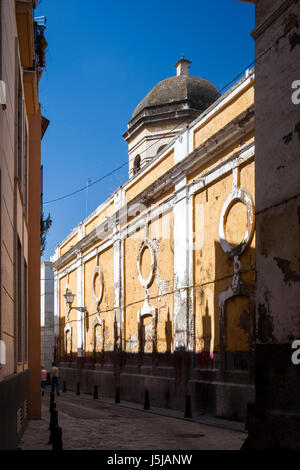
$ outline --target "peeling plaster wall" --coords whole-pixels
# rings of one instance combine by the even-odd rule
[[[108,201],[78,227],[78,244],[64,253],[56,252],[53,261],[61,292],[56,292],[62,324],[66,319],[63,297],[68,271],[71,290],[78,295],[73,304],[87,307],[90,317],[83,322],[84,315],[72,311],[70,317],[74,322],[72,350],[79,349],[84,323],[84,354],[78,361],[61,358],[61,373],[71,388],[75,388],[78,379],[84,391],[90,392],[94,383],[98,383],[100,392],[113,397],[116,386],[120,386],[123,399],[139,402],[143,400],[144,390],[149,388],[152,404],[182,409],[186,393],[191,395],[194,409],[240,420],[246,419],[246,403],[253,400],[254,389],[248,371],[221,369],[224,353],[220,338],[220,295],[229,292],[234,279],[234,264],[220,247],[219,224],[223,206],[235,186],[240,186],[254,198],[254,140],[253,93],[254,77],[253,73],[238,82],[239,97],[230,97],[237,88],[226,94],[227,104],[223,106],[221,100],[211,112],[214,118],[202,116],[174,140],[170,147],[114,194],[114,216],[106,222],[108,229],[100,239],[97,224],[105,218]],[[250,308],[244,297],[229,299],[227,312],[229,316],[225,352],[231,365],[236,363],[235,353],[239,353],[238,362],[248,361],[249,318]],[[94,356],[94,330],[92,326],[96,317],[96,305],[93,299],[92,282],[98,252],[103,275],[103,295],[99,306],[97,338],[101,340],[104,325],[105,344],[103,352],[98,340]],[[226,226],[228,239],[239,244],[245,232],[246,219],[245,206],[237,203],[229,213]],[[255,238],[239,258],[242,264],[240,275],[243,284],[252,286],[254,282],[254,256]],[[200,121],[208,133],[200,134],[204,139],[193,152],[192,140]],[[132,210],[128,221],[123,220],[122,212],[129,200],[141,210]],[[219,126],[218,115],[225,127]],[[91,227],[84,234],[84,226]]]
[[[196,330],[195,347],[198,352],[206,351],[211,353],[220,351],[220,339],[218,299],[221,292],[231,285],[233,273],[233,262],[222,250],[219,240],[219,220],[222,207],[228,195],[232,189],[232,173],[229,173],[207,188],[194,196],[195,218],[195,241],[194,262],[195,296],[194,309]],[[226,225],[226,233],[227,239],[238,244],[242,240],[246,227],[245,218],[246,207],[241,204],[235,204],[229,213]],[[250,247],[239,257],[242,264],[241,277],[244,283],[255,284],[255,237],[253,237]],[[240,177],[240,185],[254,197],[254,160],[241,168]],[[231,316],[236,316],[236,328],[239,323],[238,316],[243,314],[244,299],[240,298],[235,304]],[[239,351],[239,332],[236,337],[233,329],[230,340],[231,348]],[[231,319],[228,323],[228,329],[231,330]]]
[[[300,2],[292,0],[256,0],[256,27],[252,34],[255,40],[256,70],[255,99],[255,109],[256,125],[255,132],[256,152],[255,163],[256,231],[257,244],[256,255],[256,330],[255,373],[256,398],[255,405],[249,408],[249,438],[246,443],[245,449],[262,449],[275,450],[300,449],[300,428],[299,423],[300,401],[300,383],[299,366],[292,363],[292,340],[300,338],[300,272],[299,268],[300,250],[300,197],[299,193],[300,157],[300,105],[292,102],[293,82],[300,79]]]
[[[97,261],[95,256],[84,264],[84,305],[87,307],[89,316],[85,323],[84,336],[85,352],[91,355],[94,350],[94,324],[96,320],[96,313],[98,310],[98,318],[104,321],[104,351],[112,351],[114,348],[114,295],[113,272],[113,248],[111,247],[100,253]],[[96,264],[100,266],[103,274],[103,292],[101,301],[98,304],[93,297],[93,277]],[[98,275],[95,284],[95,292],[97,296],[100,291],[100,280]]]
[[[300,78],[299,64],[300,60],[300,43],[294,44],[293,37],[300,36],[300,12],[299,3],[292,2],[256,40],[256,56],[260,54],[282,35],[287,35],[279,40],[278,44],[267,53],[257,68],[256,85],[256,144],[257,148],[256,165],[256,202],[258,239],[257,266],[258,278],[257,291],[258,321],[262,312],[269,312],[273,325],[268,335],[264,335],[264,342],[287,343],[292,337],[300,339],[300,327],[299,323],[300,275],[299,265],[300,253],[299,218],[300,198],[299,194],[300,156],[300,135],[297,131],[300,121],[300,106],[292,103],[292,82]],[[280,6],[281,2],[271,2],[259,1],[257,5],[256,20],[257,26],[262,25],[265,19]]]
[[[253,104],[254,98],[254,90],[253,83],[250,83],[247,89],[243,89],[242,92],[237,95],[229,102],[225,105],[223,109],[219,110],[216,115],[211,117],[204,125],[200,125],[194,132],[194,148],[196,148],[204,142],[210,137],[224,127],[234,118],[240,113],[246,109]]]
[[[163,353],[170,349],[169,343],[173,341],[173,329],[172,325],[173,317],[173,275],[170,268],[173,264],[172,237],[173,231],[173,212],[169,212],[148,224],[148,238],[151,240],[156,260],[156,264],[153,281],[149,287],[149,306],[157,308],[158,312],[157,333],[157,351]],[[145,299],[145,290],[137,277],[137,264],[138,252],[141,244],[144,239],[144,228],[139,231],[125,240],[124,278],[125,306],[125,345],[125,351],[132,352],[138,352],[138,312],[143,306]],[[151,268],[151,260],[148,248],[144,253],[141,259],[141,271],[143,278],[147,278]]]

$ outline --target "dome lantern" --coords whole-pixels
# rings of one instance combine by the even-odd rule
[[[215,101],[219,98],[220,94],[213,84],[206,80],[199,77],[190,76],[189,71],[191,61],[187,60],[183,55],[180,60],[176,63],[176,76],[164,79],[157,84],[140,102],[135,109],[129,122],[127,130],[123,136],[128,143],[129,163],[129,176],[131,177],[137,173],[149,162],[154,158],[189,124]],[[133,165],[137,156],[139,157],[139,165]]]
[[[175,65],[176,69],[176,76],[182,76],[180,75],[189,76],[189,70],[191,62],[192,61],[186,60],[183,54],[182,57]]]

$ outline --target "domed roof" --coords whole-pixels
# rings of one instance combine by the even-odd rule
[[[218,91],[214,85],[208,81],[202,78],[189,75],[189,67],[191,62],[187,60],[183,56],[176,65],[177,75],[166,79],[158,83],[145,97],[138,105],[135,109],[129,124],[129,128],[142,117],[154,119],[156,115],[158,119],[160,114],[187,112],[195,110],[203,111],[211,105],[220,95]]]
[[[141,112],[147,108],[152,108],[157,107],[162,108],[167,105],[178,103],[187,102],[190,108],[195,108],[202,111],[212,104],[220,95],[215,86],[208,81],[199,77],[195,77],[183,75],[179,75],[165,79],[157,84],[136,107],[132,116],[131,120],[138,116]],[[163,109],[157,109],[157,114],[163,113]]]

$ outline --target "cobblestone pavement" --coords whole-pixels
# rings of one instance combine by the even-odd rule
[[[95,400],[84,395],[77,396],[74,394],[68,393],[56,398],[58,412],[59,424],[62,428],[64,450],[214,450],[229,450],[240,449],[247,435],[243,432],[230,430],[201,423],[152,413],[134,408],[130,408],[100,400]],[[38,421],[30,421],[23,437],[19,445],[23,450],[51,450],[51,446],[47,445],[49,434],[49,394],[43,398],[42,407],[42,419]]]

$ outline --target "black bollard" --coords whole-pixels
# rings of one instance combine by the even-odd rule
[[[55,451],[63,451],[62,432],[62,428],[57,425],[57,426],[54,427],[52,439],[52,450]]]
[[[94,399],[98,399],[98,387],[95,383],[94,388],[94,393],[93,397]]]
[[[52,413],[52,412],[56,407],[56,402],[54,401],[50,403],[50,405],[49,412]]]
[[[77,382],[76,395],[80,395],[80,384],[78,383]]]
[[[147,389],[145,392],[144,406],[144,410],[150,410],[150,405],[149,392]]]
[[[50,401],[49,412],[51,412],[53,407],[52,406],[52,405],[54,402],[55,401],[54,396],[54,392],[50,392]]]
[[[50,432],[48,444],[53,444],[54,435],[54,431],[55,429],[58,425],[58,413],[56,409],[55,408],[51,414],[50,427],[49,425]]]
[[[55,385],[53,380],[52,379],[51,387],[51,391],[54,392],[55,390]]]
[[[54,420],[55,410],[57,414],[56,405],[56,404],[54,401],[52,404],[52,409],[50,415],[50,419],[49,428],[50,432],[53,427],[53,422],[54,424],[53,418]]]
[[[186,397],[185,410],[184,414],[184,418],[192,418],[191,400],[191,398],[188,394]]]
[[[115,403],[118,404],[120,403],[120,389],[118,388],[116,388]]]
[[[64,380],[63,385],[63,393],[66,393],[67,391],[66,383]]]

